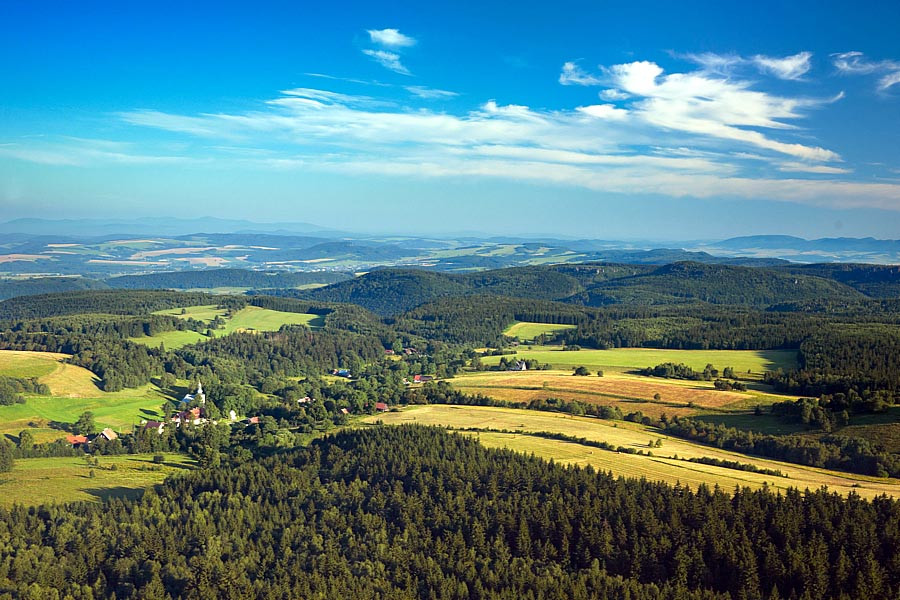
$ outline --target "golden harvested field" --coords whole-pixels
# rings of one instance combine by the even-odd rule
[[[738,485],[757,488],[767,484],[771,487],[786,489],[790,487],[815,489],[825,486],[834,491],[846,494],[852,491],[869,498],[882,494],[900,497],[900,480],[875,478],[802,466],[740,454],[698,444],[664,435],[657,429],[623,421],[609,421],[554,413],[490,407],[475,407],[428,405],[367,417],[363,422],[391,424],[414,423],[447,427],[454,429],[478,428],[528,432],[554,432],[651,452],[654,456],[624,454],[574,443],[512,433],[478,432],[479,437],[486,445],[501,446],[566,463],[589,464],[617,475],[639,477],[694,486],[705,483],[728,489]],[[763,468],[779,470],[789,477],[780,477],[688,462],[678,458],[708,457],[754,465]],[[650,448],[648,443],[662,437],[662,448]]]
[[[526,403],[534,399],[544,399],[551,397],[603,405],[617,406],[626,413],[640,410],[649,416],[658,416],[664,412],[670,416],[694,414],[698,409],[719,411],[726,410],[729,405],[739,404],[744,411],[748,400],[755,395],[747,392],[727,392],[715,390],[710,382],[690,382],[614,374],[603,376],[573,376],[569,371],[541,371],[509,372],[501,371],[473,373],[447,380],[453,387],[470,394],[479,394],[509,401]],[[653,399],[656,394],[660,396],[659,400]]]

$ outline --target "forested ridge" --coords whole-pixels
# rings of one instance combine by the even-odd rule
[[[882,271],[873,266],[860,267],[856,276],[840,278],[844,272],[828,268],[788,271],[772,267],[751,267],[690,262],[678,262],[661,266],[596,263],[519,267],[464,274],[453,274],[415,269],[379,269],[357,278],[314,290],[284,290],[276,293],[324,301],[356,303],[382,315],[395,315],[420,305],[443,298],[485,294],[562,301],[590,306],[617,304],[640,305],[662,305],[698,302],[720,305],[736,305],[759,308],[781,303],[828,299],[835,302],[862,301],[870,291],[875,297],[883,297],[900,276],[890,270]],[[872,287],[870,279],[880,281],[880,287]]]
[[[566,468],[507,451],[487,450],[470,439],[428,428],[404,426],[344,432],[314,443],[309,450],[293,451],[237,466],[225,465],[176,478],[137,501],[115,500],[106,504],[0,510],[0,592],[44,597],[189,598],[602,598],[890,598],[900,593],[900,504],[883,498],[870,502],[823,492],[772,494],[766,491],[689,489],[595,473],[592,469]]]

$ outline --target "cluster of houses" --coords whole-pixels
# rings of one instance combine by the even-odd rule
[[[205,411],[206,397],[202,387],[202,383],[198,382],[197,390],[194,394],[189,393],[185,395],[179,403],[179,408],[184,408],[170,417],[169,421],[142,421],[143,430],[156,430],[158,434],[162,435],[167,424],[170,424],[176,428],[184,424],[200,425],[208,422],[217,423],[208,418]],[[259,417],[251,417],[240,421],[248,424],[258,424]],[[232,422],[239,422],[235,410],[230,410],[229,417]],[[201,404],[192,408],[186,408],[196,400]]]
[[[100,433],[91,435],[66,435],[66,441],[74,447],[78,447],[91,444],[101,440],[112,441],[118,438],[118,436],[111,428],[105,428]]]

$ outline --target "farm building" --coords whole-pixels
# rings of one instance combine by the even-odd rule
[[[419,383],[429,382],[434,380],[434,377],[429,375],[415,375],[414,378],[414,382]]]
[[[158,434],[162,435],[165,425],[165,423],[157,421],[146,421],[143,426],[144,430],[149,430],[153,429],[157,430]]]
[[[67,435],[66,438],[67,443],[71,444],[76,447],[80,445],[88,443],[88,438],[83,435]]]
[[[104,428],[94,439],[102,438],[108,441],[112,441],[118,438],[118,435],[114,431],[109,428]]]
[[[387,404],[383,402],[376,402],[375,407],[376,411],[382,412],[386,412],[389,408]]]

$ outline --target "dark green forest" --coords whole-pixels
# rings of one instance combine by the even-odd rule
[[[428,428],[405,426],[346,432],[314,442],[309,449],[287,452],[237,466],[223,465],[173,479],[140,500],[0,511],[0,593],[24,597],[121,598],[549,598],[890,598],[900,593],[900,504],[887,500],[864,501],[819,491],[776,496],[766,491],[690,489],[612,477],[586,469],[562,467],[507,451],[487,450],[470,439]]]

